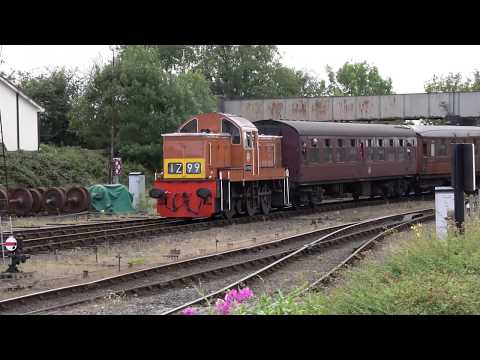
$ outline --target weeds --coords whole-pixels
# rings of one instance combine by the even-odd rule
[[[123,292],[116,293],[114,292],[110,292],[103,298],[106,306],[111,305],[117,306],[123,304],[126,300],[126,294]]]
[[[272,297],[261,297],[253,307],[242,306],[237,309],[237,313],[246,314],[430,314],[480,314],[480,225],[480,221],[471,221],[467,223],[465,237],[452,233],[444,240],[437,239],[432,228],[424,225],[413,227],[412,232],[400,235],[400,244],[389,251],[383,260],[371,258],[356,266],[342,271],[342,282],[330,289],[316,293],[312,292],[301,298],[292,293],[285,295],[280,292]]]

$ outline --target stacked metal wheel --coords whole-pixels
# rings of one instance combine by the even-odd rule
[[[90,194],[85,187],[77,186],[66,188],[53,187],[51,188],[18,188],[7,191],[0,189],[0,212],[6,212],[14,214],[18,216],[23,216],[34,215],[46,212],[51,215],[59,215],[63,213],[78,213],[89,209],[91,202]]]

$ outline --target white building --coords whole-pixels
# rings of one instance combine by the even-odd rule
[[[45,111],[44,109],[23,93],[10,82],[4,78],[0,76],[0,112],[3,129],[3,137],[6,150],[11,151],[21,150],[32,151],[37,151],[39,147],[39,113]]]

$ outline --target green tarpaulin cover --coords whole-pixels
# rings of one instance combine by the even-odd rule
[[[133,195],[128,190],[126,186],[119,184],[110,184],[104,185],[98,184],[87,188],[91,195],[92,208],[100,212],[104,211],[104,212],[117,214],[118,213],[125,213],[134,212],[135,210],[132,206]]]

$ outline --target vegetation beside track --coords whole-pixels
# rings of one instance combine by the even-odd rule
[[[478,285],[480,281],[480,221],[468,223],[464,237],[452,234],[444,241],[437,240],[431,226],[415,226],[412,232],[397,235],[400,241],[382,251],[382,256],[371,256],[354,267],[343,271],[336,284],[327,290],[312,292],[302,297],[296,296],[295,292],[288,294],[278,294],[272,297],[263,296],[252,306],[243,305],[236,309],[235,314],[265,314],[269,315],[292,314],[457,314],[480,314],[480,289]]]
[[[8,180],[9,188],[20,187],[42,187],[63,186],[76,184],[86,186],[98,183],[106,183],[108,180],[108,157],[104,152],[95,150],[89,150],[78,147],[61,147],[41,144],[39,152],[28,152],[22,151],[6,153],[8,174]],[[128,173],[131,171],[143,171],[147,174],[146,184],[149,184],[152,177],[142,165],[127,162],[122,165],[124,165],[123,174],[120,179],[121,183],[128,184]],[[0,183],[5,187],[5,181],[3,163],[0,163]]]

